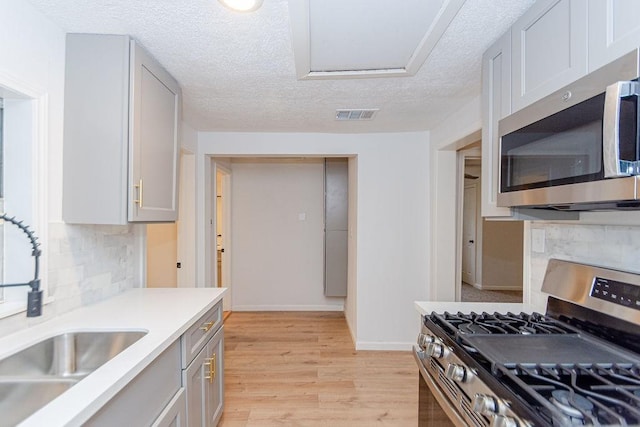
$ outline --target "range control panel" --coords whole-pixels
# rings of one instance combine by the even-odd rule
[[[596,277],[591,290],[590,296],[617,304],[635,309],[640,311],[640,287],[638,286],[622,282]]]

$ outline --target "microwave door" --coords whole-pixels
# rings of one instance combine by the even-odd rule
[[[606,91],[603,120],[603,156],[604,178],[612,178],[640,174],[640,149],[638,137],[638,95],[640,91],[640,84],[636,81],[621,81],[607,87]]]

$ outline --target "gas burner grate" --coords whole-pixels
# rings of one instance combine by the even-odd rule
[[[519,365],[513,369],[502,368],[501,380],[507,383],[514,389],[519,391],[519,396],[535,407],[539,413],[553,420],[553,425],[590,425],[608,426],[640,425],[640,366],[605,366],[593,365],[588,367],[577,365],[570,367],[559,365],[552,367],[540,365],[533,367]]]

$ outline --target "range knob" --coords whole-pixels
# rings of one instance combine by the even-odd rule
[[[451,363],[447,367],[445,372],[445,376],[450,379],[457,382],[466,382],[469,378],[467,374],[468,373],[467,369],[463,366],[456,364]]]
[[[520,424],[513,418],[508,416],[496,414],[493,418],[491,423],[491,427],[520,427]]]
[[[479,393],[475,395],[473,403],[473,411],[487,416],[499,413],[499,404],[496,398],[492,396],[487,395]]]
[[[417,343],[422,349],[426,349],[426,346],[430,343],[435,342],[435,337],[431,335],[423,334],[425,333],[420,333],[418,336]]]
[[[440,343],[436,342],[430,342],[426,347],[426,352],[428,356],[433,357],[437,359],[442,358],[449,353],[448,352],[448,351],[444,345]]]

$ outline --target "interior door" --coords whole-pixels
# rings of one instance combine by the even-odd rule
[[[462,281],[473,286],[476,282],[476,229],[477,207],[476,200],[477,185],[465,186],[464,190],[463,205],[463,227],[462,236],[463,240],[462,251]]]

